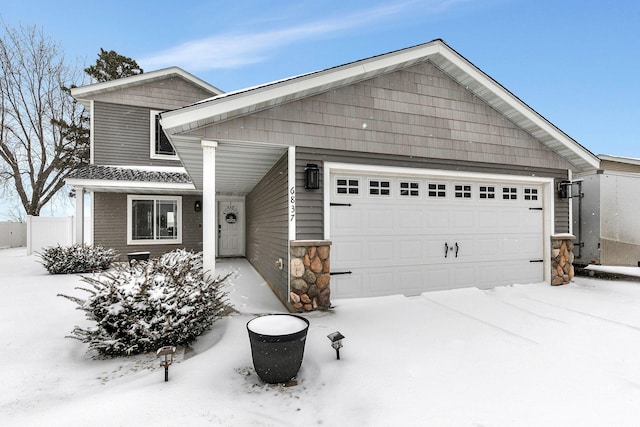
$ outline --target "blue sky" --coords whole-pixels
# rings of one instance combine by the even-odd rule
[[[0,0],[0,16],[10,25],[37,25],[63,47],[69,60],[77,60],[81,67],[94,63],[100,48],[112,50],[133,58],[147,71],[173,65],[177,65],[225,91],[229,91],[333,66],[440,38],[592,152],[640,158],[640,141],[634,125],[640,120],[640,86],[637,82],[640,54],[640,2],[633,0],[592,1],[554,0],[482,0],[332,1],[208,1],[192,0],[181,2],[159,0],[152,3],[132,1],[17,1]]]
[[[441,38],[461,54],[569,135],[595,154],[608,154],[640,158],[640,141],[635,126],[640,120],[640,86],[637,82],[640,57],[640,3],[636,0],[478,0],[336,1],[332,0],[208,1],[103,1],[0,0],[0,15],[8,25],[36,25],[62,46],[69,60],[77,61],[80,69],[95,62],[99,49],[113,50],[135,59],[147,71],[177,65],[225,91],[233,90],[334,66]]]

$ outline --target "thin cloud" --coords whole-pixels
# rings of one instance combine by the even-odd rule
[[[190,41],[143,58],[139,62],[145,68],[156,69],[174,65],[178,65],[192,71],[202,71],[216,69],[230,69],[265,61],[277,49],[293,43],[327,36],[342,31],[352,30],[386,20],[408,11],[417,4],[440,13],[454,5],[468,0],[437,0],[425,2],[411,1],[389,6],[383,6],[363,12],[346,15],[336,19],[321,20],[290,27],[254,33],[234,33],[220,34],[197,40]]]

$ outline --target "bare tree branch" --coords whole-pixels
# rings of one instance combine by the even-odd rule
[[[12,28],[0,21],[0,85],[0,184],[5,191],[16,192],[27,215],[38,215],[43,206],[50,202],[63,186],[65,177],[73,170],[88,163],[88,139],[87,115],[82,106],[70,96],[68,88],[80,82],[82,76],[78,69],[71,68],[66,64],[61,48],[49,39],[37,27],[24,27]]]

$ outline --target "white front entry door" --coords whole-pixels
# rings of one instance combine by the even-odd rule
[[[543,201],[541,185],[506,182],[484,182],[480,180],[443,180],[414,177],[336,174],[331,176],[330,227],[332,276],[331,281],[332,297],[343,298],[397,294],[415,295],[425,291],[471,287],[489,288],[501,285],[544,281],[543,240]]]
[[[243,200],[232,200],[228,201],[218,201],[218,256],[222,257],[241,256],[245,256],[245,212]]]

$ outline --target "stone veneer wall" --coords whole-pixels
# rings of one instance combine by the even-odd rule
[[[330,306],[330,241],[291,241],[290,246],[290,304],[294,311],[328,310]]]
[[[551,286],[562,285],[569,283],[574,278],[574,265],[573,267],[574,255],[573,251],[575,236],[567,234],[559,234],[551,237],[552,264],[551,265]]]

